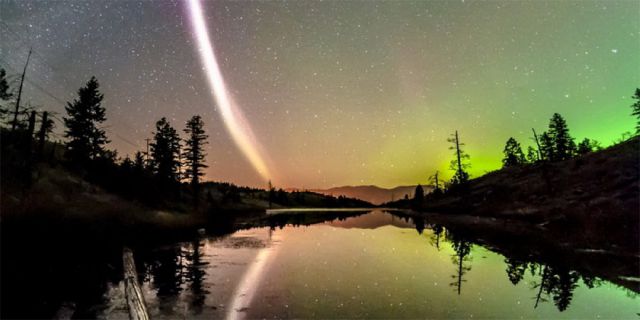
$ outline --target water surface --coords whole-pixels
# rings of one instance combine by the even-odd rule
[[[267,226],[251,228],[220,237],[211,237],[148,250],[137,250],[136,257],[150,313],[155,319],[184,318],[525,318],[636,318],[640,310],[636,290],[603,280],[597,276],[598,272],[557,259],[552,263],[507,256],[477,244],[481,243],[445,227],[399,217],[377,210],[367,214],[304,225],[305,216],[279,216],[263,223]],[[101,315],[112,318],[121,313],[108,313],[119,308],[112,306]],[[118,297],[118,290],[113,290],[112,295]]]

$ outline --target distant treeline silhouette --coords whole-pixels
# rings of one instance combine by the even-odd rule
[[[602,145],[596,140],[585,138],[577,144],[571,135],[565,119],[558,113],[554,113],[549,122],[548,129],[539,135],[532,129],[535,146],[528,146],[526,154],[522,151],[522,146],[515,138],[511,137],[507,140],[503,152],[504,156],[502,160],[503,168],[523,166],[533,164],[563,161],[603,149]],[[457,129],[447,140],[452,146],[448,149],[453,150],[454,158],[450,164],[450,168],[454,173],[449,181],[439,180],[439,171],[435,172],[428,180],[433,187],[433,191],[427,196],[432,197],[438,197],[444,194],[455,194],[462,195],[468,191],[468,184],[470,176],[467,169],[471,167],[470,156],[464,149],[465,144],[461,140]],[[625,132],[618,142],[622,142],[634,136],[640,135],[640,88],[637,88],[632,98],[636,100],[631,106],[632,110],[631,115],[636,118],[635,134]],[[411,205],[418,206],[426,199],[422,185],[417,185]],[[408,201],[405,199],[398,202]]]
[[[87,180],[128,199],[140,201],[149,206],[185,211],[192,207],[199,207],[205,200],[207,208],[225,207],[234,209],[243,200],[268,202],[270,206],[305,206],[346,207],[371,206],[367,202],[350,198],[326,196],[309,192],[289,192],[274,188],[270,181],[267,189],[240,187],[227,183],[210,182],[203,184],[201,180],[207,167],[205,146],[208,142],[202,117],[194,114],[184,125],[184,139],[164,116],[157,121],[151,139],[146,139],[148,149],[136,151],[132,159],[128,155],[120,159],[116,150],[110,150],[106,147],[109,142],[104,126],[107,117],[98,80],[94,76],[78,90],[76,98],[65,106],[66,116],[60,121],[64,126],[64,143],[50,141],[49,136],[53,134],[52,114],[46,111],[39,113],[26,107],[19,111],[4,70],[0,68],[0,98],[2,103],[0,115],[4,123],[9,124],[11,129],[2,127],[2,162],[3,184],[29,187],[33,178],[33,165],[42,162],[51,165],[60,164]],[[35,132],[37,115],[41,118],[39,131]],[[16,121],[11,120],[11,105],[16,106],[14,113]],[[246,210],[256,203],[244,205]]]

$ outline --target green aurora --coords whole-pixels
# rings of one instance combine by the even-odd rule
[[[342,185],[373,184],[388,187],[425,182],[437,169],[449,178],[448,163],[453,157],[446,139],[457,129],[471,157],[472,178],[501,167],[502,148],[509,137],[516,138],[524,147],[532,144],[531,128],[544,131],[553,112],[563,114],[575,139],[590,137],[607,146],[635,127],[630,113],[631,95],[640,84],[640,1],[610,1],[348,1],[248,2],[226,1],[206,2],[204,8],[223,74],[265,153],[276,187],[321,188]],[[111,145],[123,156],[142,149],[157,119],[165,115],[180,129],[192,114],[202,114],[210,137],[207,179],[263,187],[267,185],[234,145],[213,105],[181,2],[116,2],[107,4],[23,1],[0,3],[2,41],[1,60],[14,75],[22,67],[29,43],[38,54],[31,71],[47,95],[28,83],[24,90],[30,101],[63,114],[63,104],[50,97],[66,100],[93,74],[102,82],[110,132],[118,132]],[[99,17],[77,12],[101,12]]]

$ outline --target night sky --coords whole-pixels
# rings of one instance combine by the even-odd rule
[[[352,184],[375,184],[386,187],[426,182],[436,169],[450,176],[448,164],[452,157],[446,139],[457,128],[471,156],[472,177],[500,167],[504,143],[512,135],[526,147],[531,144],[531,127],[543,132],[554,111],[563,114],[575,138],[590,137],[607,145],[635,127],[630,113],[631,95],[640,82],[640,1],[438,1],[290,1],[217,1],[203,2],[209,32],[225,81],[256,137],[276,187],[318,188]],[[156,120],[165,115],[179,131],[193,114],[203,115],[209,135],[207,179],[263,187],[267,184],[232,140],[214,103],[198,51],[186,3],[178,1],[90,1],[0,1],[0,63],[16,82],[31,45],[34,49],[22,100],[63,117],[64,105],[93,74],[98,78],[104,94],[109,138],[122,157],[144,149],[144,138],[150,138]],[[64,128],[58,121],[56,132],[60,137]]]

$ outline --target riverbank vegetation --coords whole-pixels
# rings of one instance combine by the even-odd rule
[[[167,118],[163,117],[156,122],[147,150],[140,150],[132,157],[121,157],[116,150],[107,149],[109,138],[104,128],[107,114],[98,80],[93,76],[77,93],[77,97],[65,106],[66,114],[60,119],[50,112],[21,108],[6,79],[4,70],[0,69],[0,100],[4,122],[0,129],[2,148],[0,204],[3,225],[19,220],[32,222],[41,219],[50,223],[72,225],[71,219],[83,225],[92,223],[98,228],[110,229],[107,225],[129,228],[148,227],[173,230],[198,227],[211,221],[245,212],[261,215],[269,208],[300,207],[371,207],[369,203],[355,199],[328,196],[306,191],[288,192],[270,185],[265,189],[237,186],[230,183],[202,181],[204,175],[207,138],[205,123],[199,115],[192,116],[185,124],[181,134]],[[56,119],[64,128],[64,140],[51,140],[55,123],[51,119]]]

